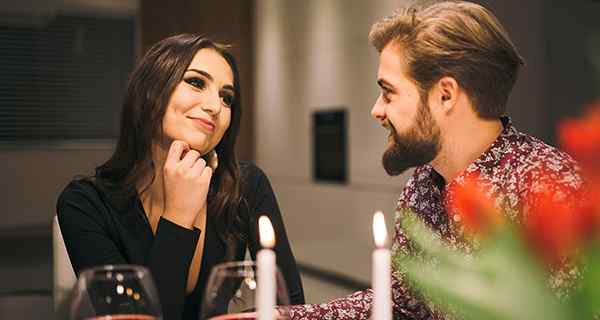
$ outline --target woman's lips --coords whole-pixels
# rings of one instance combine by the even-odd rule
[[[203,128],[211,133],[215,131],[215,126],[214,122],[211,121],[203,118],[191,117],[187,117],[192,120],[192,121],[195,125],[200,127]]]

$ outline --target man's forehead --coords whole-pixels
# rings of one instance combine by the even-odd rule
[[[378,82],[384,81],[391,85],[395,83],[398,79],[403,77],[405,72],[403,61],[403,57],[400,50],[399,45],[389,44],[384,47],[379,56],[379,64],[378,68],[377,75]]]
[[[401,45],[394,42],[391,42],[385,46],[381,51],[379,56],[380,64],[384,64],[387,66],[395,67],[404,69],[405,56],[404,55],[404,50]]]

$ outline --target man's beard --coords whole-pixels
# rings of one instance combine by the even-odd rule
[[[414,123],[407,131],[401,134],[396,131],[392,123],[388,121],[389,128],[393,139],[393,144],[387,148],[382,157],[382,164],[389,176],[396,176],[404,172],[410,168],[426,164],[432,161],[438,155],[440,148],[440,130],[432,116],[427,105],[421,100]]]

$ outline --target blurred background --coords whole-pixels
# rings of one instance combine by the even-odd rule
[[[29,295],[51,300],[53,270],[51,228],[57,195],[76,174],[89,174],[110,155],[116,137],[119,112],[129,72],[148,47],[164,37],[181,32],[203,33],[217,41],[231,44],[240,66],[243,96],[242,130],[237,144],[240,159],[255,161],[268,174],[278,197],[294,253],[300,265],[308,302],[320,302],[368,286],[370,277],[370,254],[373,246],[371,223],[373,211],[384,210],[391,233],[396,199],[406,180],[406,176],[389,178],[379,163],[387,134],[370,116],[370,109],[379,92],[376,84],[377,54],[366,39],[372,23],[410,1],[317,0],[0,0],[0,310],[2,298]],[[526,62],[509,101],[509,113],[517,127],[554,145],[555,126],[561,118],[578,114],[586,104],[600,95],[600,1],[489,0],[480,2],[495,12],[510,34]]]

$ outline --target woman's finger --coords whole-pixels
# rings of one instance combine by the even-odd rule
[[[185,155],[181,161],[181,165],[186,168],[190,168],[195,165],[195,164],[198,160],[200,158],[200,154],[198,151],[191,149]]]
[[[185,150],[189,148],[188,144],[182,141],[176,140],[174,141],[173,141],[169,149],[165,163],[165,165],[174,165],[179,162]]]

